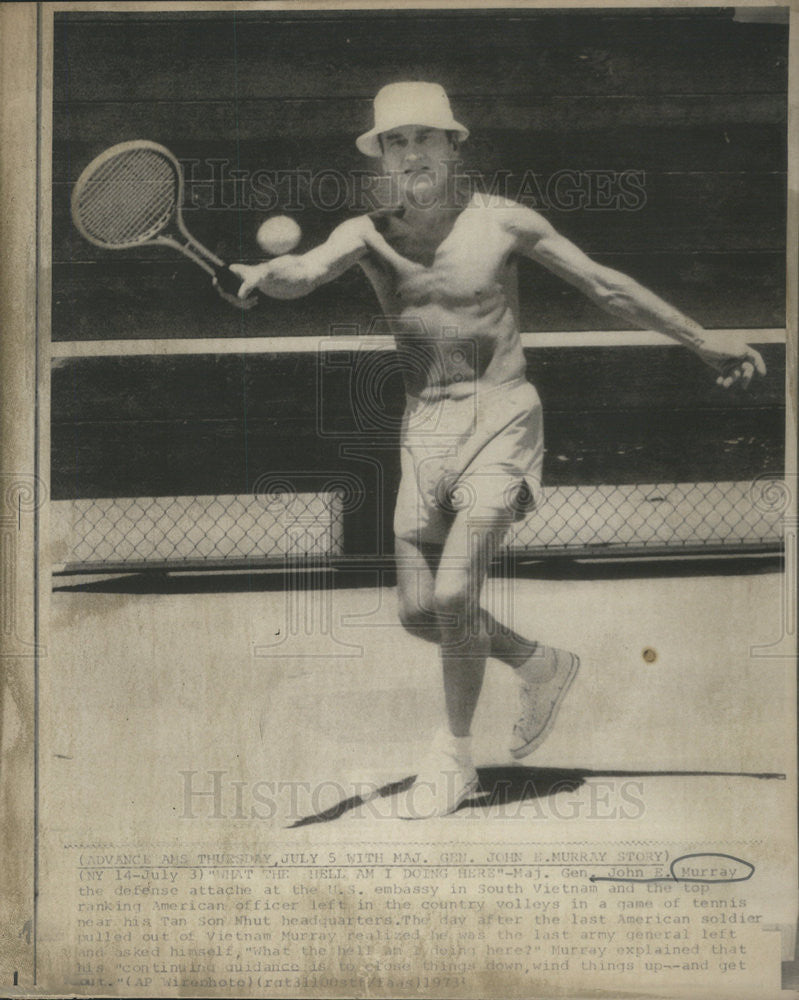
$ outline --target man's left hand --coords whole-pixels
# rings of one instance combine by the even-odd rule
[[[705,331],[704,342],[698,352],[704,361],[718,372],[716,383],[726,389],[739,383],[745,390],[755,374],[766,376],[766,365],[760,353],[738,337],[726,334],[714,343],[713,331]]]

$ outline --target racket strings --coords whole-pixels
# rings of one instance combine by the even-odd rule
[[[75,210],[82,226],[94,240],[110,247],[121,247],[134,244],[157,234],[167,224],[176,208],[177,180],[173,164],[159,152],[151,149],[130,149],[105,161],[84,181],[81,189],[76,193]]]

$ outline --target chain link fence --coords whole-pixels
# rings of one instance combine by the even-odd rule
[[[357,504],[348,504],[340,491],[331,492],[88,499],[56,502],[52,506],[53,561],[61,572],[99,572],[122,569],[201,567],[212,568],[279,564],[295,560],[333,563],[348,556],[345,540],[346,518],[351,518],[348,531],[358,533]],[[766,478],[750,482],[671,483],[545,487],[539,508],[513,527],[506,542],[509,553],[521,556],[659,554],[757,550],[777,551],[781,548],[784,510],[778,479]]]
[[[545,488],[543,501],[537,511],[514,527],[507,543],[512,551],[547,552],[567,551],[644,550],[671,552],[689,549],[760,548],[781,545],[781,512],[780,506],[769,502],[762,484],[769,481],[751,482],[671,483],[558,487]]]
[[[82,499],[54,503],[52,535],[54,562],[64,563],[63,570],[103,570],[112,567],[176,567],[183,565],[231,566],[287,560],[294,557],[329,558],[343,554],[343,524],[341,496],[337,493],[276,493],[268,495],[226,495]]]

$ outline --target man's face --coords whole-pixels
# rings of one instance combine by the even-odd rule
[[[420,207],[430,206],[435,201],[435,195],[444,188],[450,167],[456,156],[455,145],[445,130],[421,125],[407,125],[381,134],[382,160],[384,171],[398,181],[399,193],[404,201],[412,201]]]

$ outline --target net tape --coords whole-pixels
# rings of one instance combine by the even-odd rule
[[[85,181],[76,195],[75,208],[76,217],[87,233],[97,242],[111,248],[118,248],[134,245],[158,234],[169,221],[176,207],[178,183],[175,168],[171,161],[158,151],[146,148],[135,148],[121,152],[102,163]]]

